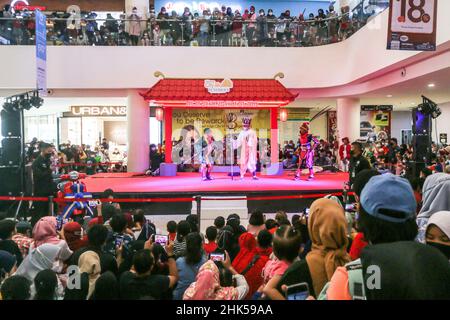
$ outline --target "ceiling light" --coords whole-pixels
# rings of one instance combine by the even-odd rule
[[[435,84],[433,83],[431,83],[427,85],[429,86],[427,87],[431,88],[435,87]]]
[[[390,98],[394,96],[390,94],[389,94],[385,96],[388,98]]]

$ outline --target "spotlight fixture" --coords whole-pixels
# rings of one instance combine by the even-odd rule
[[[30,99],[31,104],[33,107],[40,108],[43,104],[44,100],[35,92],[31,98]]]
[[[21,100],[19,100],[19,104],[22,109],[26,110],[30,110],[32,107],[30,100],[28,99],[28,95],[27,97],[21,97]]]
[[[431,101],[431,100],[424,96],[422,96],[423,102],[418,106],[418,110],[423,113],[431,115],[432,118],[435,119],[440,116],[442,112],[435,102]]]
[[[3,107],[6,111],[11,112],[17,112],[23,110],[29,110],[33,107],[39,108],[43,105],[44,99],[40,98],[37,90],[35,90],[12,96],[6,98]]]

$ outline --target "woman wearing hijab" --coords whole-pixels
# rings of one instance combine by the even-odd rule
[[[426,244],[432,246],[436,248],[440,251],[450,260],[450,211],[439,211],[432,215],[428,222],[426,230]]]
[[[33,281],[36,276],[40,271],[48,269],[53,269],[55,263],[59,254],[60,247],[55,244],[46,243],[41,245],[37,248],[33,249],[18,268],[15,275],[21,275],[27,278],[28,280]]]
[[[97,253],[93,251],[87,251],[81,255],[79,259],[79,265],[78,263],[79,270],[81,274],[86,273],[89,279],[89,286],[87,294],[86,299],[90,299],[95,289],[96,282],[99,277],[101,272],[100,259]]]
[[[183,300],[242,300],[246,295],[248,291],[248,285],[244,277],[244,276],[238,274],[231,265],[229,255],[223,263],[223,268],[219,269],[213,261],[209,260],[200,268],[196,278],[196,282],[192,283],[184,293]],[[236,288],[232,284],[232,279],[236,279]]]
[[[87,246],[88,242],[86,237],[82,239],[82,229],[81,225],[77,222],[69,222],[64,225],[63,230],[63,236],[68,245],[70,249],[74,252],[78,250]]]
[[[59,254],[61,249],[58,245],[46,243],[39,246],[39,247],[32,249],[28,255],[21,264],[16,271],[15,275],[23,276],[33,283],[31,287],[32,296],[35,296],[36,292],[36,289],[33,282],[40,271],[49,269],[54,271],[59,266],[56,265]],[[63,286],[61,282],[58,277],[58,281],[57,298],[62,298],[64,290]]]
[[[32,250],[44,244],[52,244],[57,246],[60,248],[59,253],[58,260],[65,261],[69,259],[73,252],[72,251],[65,240],[59,238],[56,227],[57,225],[56,218],[51,216],[47,216],[42,218],[38,221],[34,227],[33,232],[33,236],[34,242],[29,250]]]
[[[423,202],[422,207],[416,221],[419,228],[419,232],[417,238],[418,241],[424,243],[425,241],[425,234],[428,221],[433,214],[440,211],[450,211],[450,175],[443,173],[436,173],[426,178],[423,187]]]
[[[325,285],[331,278],[337,267],[343,266],[351,260],[346,250],[348,244],[347,233],[347,223],[342,207],[334,201],[329,199],[318,199],[311,204],[308,225],[308,229],[312,244],[312,248],[306,257],[307,263],[311,276],[315,294],[317,297]]]
[[[10,253],[6,251],[2,250],[0,250],[0,284],[7,278],[16,271],[16,257]]]

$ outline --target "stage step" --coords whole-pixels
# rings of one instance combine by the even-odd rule
[[[231,166],[214,166],[213,169],[212,173],[227,173],[231,172]],[[239,173],[240,171],[240,167],[238,166],[234,166],[233,168],[233,172],[235,173]]]

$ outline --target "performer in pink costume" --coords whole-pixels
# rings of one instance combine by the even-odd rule
[[[256,176],[257,154],[257,145],[258,141],[256,132],[251,128],[251,118],[243,118],[242,121],[243,125],[243,129],[240,133],[234,147],[236,149],[241,147],[240,160],[240,176],[241,180],[243,179],[245,174],[247,170],[252,173],[253,180],[259,179]]]

